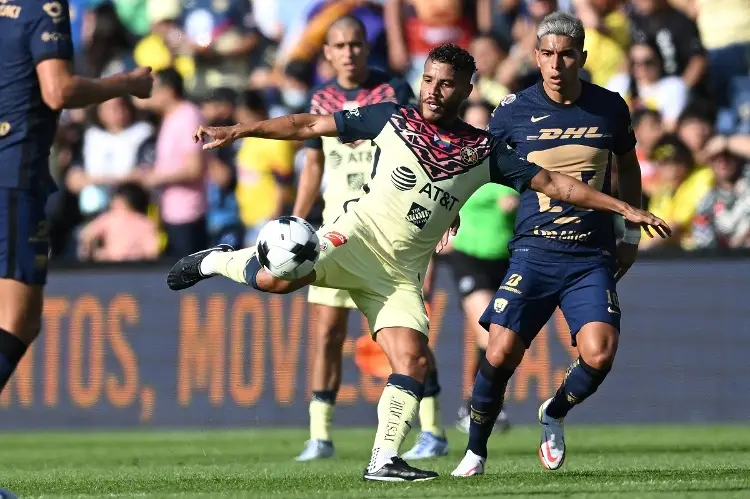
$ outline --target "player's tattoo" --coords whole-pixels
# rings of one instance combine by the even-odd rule
[[[571,184],[568,189],[565,199],[565,201],[569,201],[572,195],[572,193],[574,189],[574,185],[572,184]]]

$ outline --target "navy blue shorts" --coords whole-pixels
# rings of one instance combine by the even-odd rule
[[[47,195],[36,195],[33,191],[0,187],[0,278],[12,279],[31,285],[46,285],[49,244],[49,227],[45,209]]]
[[[613,265],[598,261],[551,262],[513,256],[510,261],[510,265],[502,284],[480,319],[480,324],[488,330],[491,323],[503,326],[517,333],[528,348],[537,334],[559,306],[570,328],[572,345],[576,346],[575,336],[584,325],[591,322],[602,322],[613,325],[619,332],[621,314],[615,285]]]

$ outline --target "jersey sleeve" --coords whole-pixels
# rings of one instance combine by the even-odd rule
[[[57,0],[59,1],[43,3],[34,1],[30,7],[36,10],[31,13],[29,32],[29,45],[32,56],[36,65],[46,59],[58,59],[73,60],[73,50],[69,12],[69,5],[67,0]]]
[[[396,110],[398,106],[392,103],[379,103],[348,110],[344,110],[334,113],[334,117],[336,124],[339,136],[342,142],[347,143],[354,142],[358,140],[371,140],[378,136]]]
[[[621,156],[629,152],[635,148],[636,143],[636,139],[632,124],[629,109],[622,96],[616,95],[616,110],[615,119],[617,124],[617,128],[613,138],[613,151],[616,155]]]
[[[395,92],[397,103],[404,105],[412,104],[416,103],[416,98],[413,91],[411,86],[404,80],[400,78],[394,78],[390,83]]]
[[[499,138],[506,143],[511,143],[512,127],[512,112],[509,106],[514,102],[505,97],[492,113],[488,127],[488,131],[494,136]]]
[[[541,169],[539,165],[529,162],[523,158],[505,142],[495,137],[490,137],[491,150],[490,155],[490,178],[491,182],[500,184],[514,188],[518,193],[522,192],[528,187],[531,180]]]

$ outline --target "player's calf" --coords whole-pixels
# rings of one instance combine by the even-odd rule
[[[38,335],[41,327],[41,318],[43,298],[43,293],[41,285],[30,285],[10,279],[0,279],[0,333],[0,393],[2,391],[26,352],[28,347]]]

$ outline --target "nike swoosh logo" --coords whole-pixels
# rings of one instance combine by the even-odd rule
[[[532,116],[531,118],[531,122],[534,123],[535,123],[544,119],[550,116],[551,115],[543,115],[545,116],[537,117]]]
[[[614,314],[619,314],[619,312],[615,310],[610,307],[608,307],[608,312]]]

